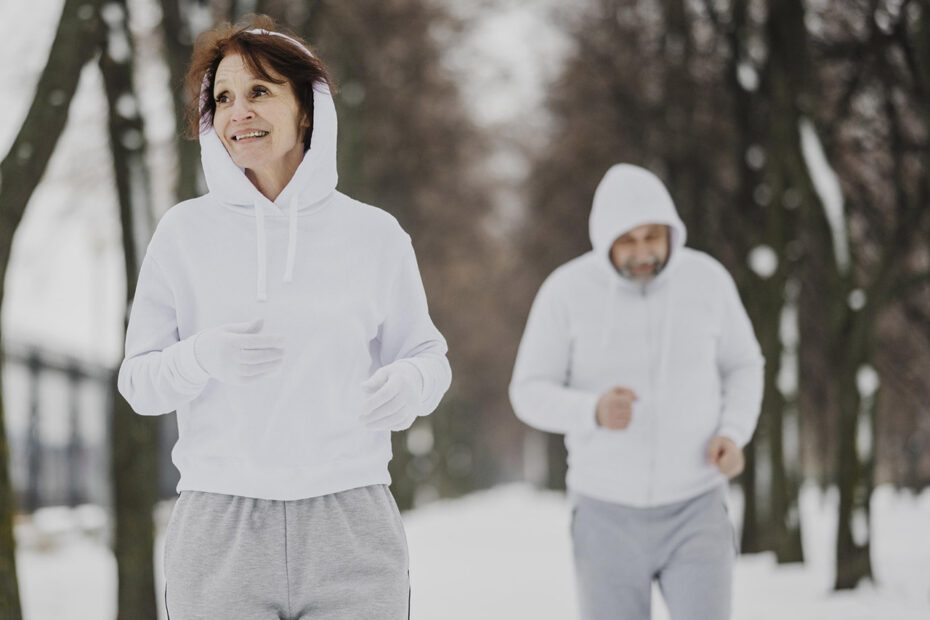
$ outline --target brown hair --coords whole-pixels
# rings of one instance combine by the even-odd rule
[[[289,83],[303,112],[310,124],[304,135],[304,151],[309,149],[313,126],[313,84],[320,81],[333,89],[333,84],[323,63],[314,53],[312,57],[283,37],[246,32],[255,27],[288,35],[312,51],[311,47],[299,37],[278,28],[274,20],[267,15],[248,15],[238,24],[223,23],[212,29],[201,33],[196,39],[185,82],[190,98],[186,113],[187,139],[198,139],[200,134],[212,126],[216,105],[213,94],[216,69],[224,57],[231,54],[238,54],[252,73],[264,80],[279,84]],[[209,81],[201,110],[201,95],[204,79]],[[273,78],[269,69],[285,79]]]

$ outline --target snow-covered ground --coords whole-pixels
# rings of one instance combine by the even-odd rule
[[[567,505],[563,495],[538,491],[524,485],[507,485],[454,500],[438,501],[404,514],[411,557],[412,617],[416,620],[501,619],[576,620]],[[926,620],[930,615],[930,491],[918,496],[881,486],[873,497],[874,532],[873,555],[876,583],[866,583],[853,592],[831,593],[836,494],[807,486],[800,496],[806,565],[779,567],[770,553],[741,557],[735,573],[734,620]],[[26,620],[52,619],[93,620],[115,617],[115,562],[105,543],[106,521],[97,510],[87,506],[81,511],[47,510],[17,527],[19,572]],[[160,582],[162,530],[158,532],[156,573]],[[162,505],[155,520],[164,525],[170,510],[170,504]],[[667,613],[658,598],[653,618],[667,620]],[[731,494],[731,514],[739,514],[739,494]]]

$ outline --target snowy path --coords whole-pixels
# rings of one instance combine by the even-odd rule
[[[523,485],[508,485],[456,500],[437,502],[404,515],[412,562],[413,620],[512,620],[575,620],[567,507],[561,495],[535,491]],[[916,498],[882,487],[874,495],[875,535],[873,556],[878,585],[867,584],[850,593],[830,593],[834,495],[807,488],[801,496],[807,561],[805,566],[778,567],[770,553],[740,558],[735,577],[734,620],[926,620],[930,615],[930,491]],[[21,548],[18,557],[26,620],[97,620],[115,617],[115,564],[109,550],[99,542],[101,520],[91,511],[75,514],[65,511],[48,511],[17,530]],[[80,518],[88,529],[99,532],[96,537],[76,533],[74,523]],[[664,609],[657,603],[654,619],[668,620]],[[163,506],[158,519],[163,523],[171,506]],[[732,497],[733,514],[738,514],[739,496]],[[161,536],[156,571],[160,575]]]

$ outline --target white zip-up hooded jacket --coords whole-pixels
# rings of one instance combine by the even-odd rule
[[[722,265],[706,254],[684,247],[687,232],[663,183],[651,173],[639,167],[623,164],[611,167],[596,190],[590,220],[591,251],[559,267],[545,280],[533,304],[518,352],[509,394],[517,416],[529,425],[549,432],[564,433],[569,456],[567,482],[569,490],[592,497],[636,507],[657,506],[693,497],[725,481],[725,477],[707,459],[708,440],[720,433],[742,446],[752,437],[761,406],[764,359],[734,282]],[[660,274],[644,285],[619,275],[608,256],[613,242],[624,233],[649,222],[668,225],[671,232],[670,255]],[[615,386],[631,388],[637,395],[630,424],[624,431],[601,428],[595,420],[598,397]]]
[[[268,499],[287,500],[318,496],[367,485],[390,482],[387,465],[392,455],[389,431],[368,431],[358,419],[365,394],[360,384],[382,366],[403,359],[414,365],[423,377],[420,416],[433,412],[452,381],[445,340],[432,323],[410,238],[390,214],[336,192],[336,111],[327,86],[316,84],[311,145],[289,183],[273,203],[261,194],[233,161],[211,127],[200,136],[202,162],[209,194],[173,206],[161,219],[145,253],[133,302],[118,380],[119,391],[137,413],[154,416],[176,410],[180,434],[171,456],[181,475],[178,488]],[[193,340],[201,330],[232,322],[244,322],[263,318],[263,332],[284,336],[284,364],[279,370],[243,386],[218,382],[207,375],[194,356]]]

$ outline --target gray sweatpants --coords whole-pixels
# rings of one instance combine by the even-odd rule
[[[578,594],[582,620],[650,620],[652,581],[657,580],[672,620],[725,620],[730,617],[732,573],[738,543],[727,513],[725,488],[721,486],[691,499],[659,507],[635,508],[595,499],[577,494],[573,494],[572,537]]]
[[[367,619],[400,620],[409,618],[409,584],[407,544],[400,514],[387,485],[373,485],[319,497],[289,501],[267,500],[195,491],[182,491],[170,517],[165,542],[165,603],[170,620],[214,620],[218,618],[250,620],[360,620]]]

